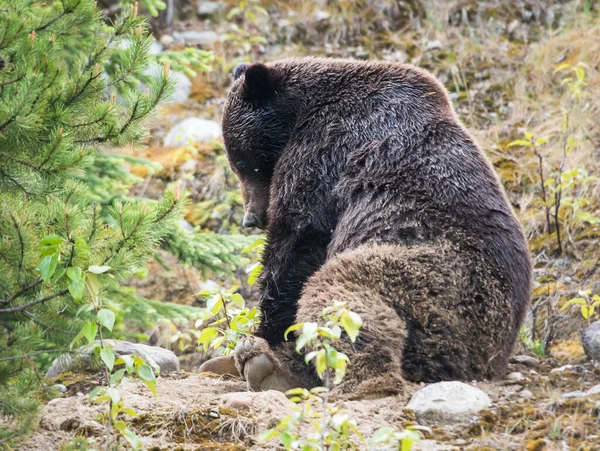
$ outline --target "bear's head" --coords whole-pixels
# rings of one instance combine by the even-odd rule
[[[222,124],[225,150],[231,168],[240,180],[244,202],[245,213],[243,223],[244,227],[254,227],[265,228],[267,224],[267,213],[269,204],[271,180],[278,160],[289,138],[294,122],[294,109],[285,91],[283,72],[279,69],[261,64],[243,64],[237,66],[234,72],[234,82],[227,99],[224,110]]]

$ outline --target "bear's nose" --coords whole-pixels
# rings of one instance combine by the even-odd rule
[[[242,224],[244,228],[260,227],[261,225],[259,219],[257,215],[251,212],[246,212],[244,216]]]

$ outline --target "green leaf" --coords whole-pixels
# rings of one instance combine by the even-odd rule
[[[156,378],[152,369],[148,364],[144,364],[140,366],[135,370],[140,378],[146,381],[156,381]]]
[[[113,404],[117,404],[121,399],[121,397],[120,393],[117,389],[111,387],[107,388],[106,393],[110,398],[112,400]]]
[[[375,432],[370,440],[374,443],[386,443],[391,439],[393,432],[394,434],[394,429],[391,427],[382,427]]]
[[[238,307],[243,309],[245,305],[245,302],[243,298],[239,293],[236,293],[231,296],[231,301]]]
[[[130,355],[122,355],[117,359],[115,363],[118,364],[125,364],[126,368],[128,374],[132,374],[135,370],[134,365],[134,357]]]
[[[530,141],[522,140],[517,140],[510,142],[508,145],[508,147],[519,146],[529,147],[529,148],[533,147],[532,143]]]
[[[595,308],[593,305],[585,305],[581,307],[581,312],[584,319],[588,319],[589,318],[593,315]]]
[[[251,244],[242,249],[241,253],[246,253],[251,251],[266,244],[266,240],[263,238],[258,238]]]
[[[568,63],[563,63],[556,68],[553,73],[555,74],[560,71],[562,71],[566,69],[571,67],[572,66]]]
[[[105,363],[108,368],[111,373],[112,371],[114,366],[115,358],[114,352],[110,349],[106,348],[102,348],[104,349],[101,349],[100,354],[101,360]]]
[[[70,280],[68,285],[68,289],[71,295],[76,301],[80,301],[82,299],[85,285],[84,279],[85,275],[80,267],[69,267],[66,272],[67,276]]]
[[[99,266],[93,265],[88,268],[88,272],[95,274],[101,274],[106,272],[113,268],[109,267],[111,266]]]
[[[574,298],[568,301],[561,307],[560,311],[562,311],[566,310],[569,306],[574,305],[586,305],[587,303],[586,299],[585,299],[581,297],[577,297],[579,298]]]
[[[83,328],[82,330],[83,336],[87,339],[89,343],[93,343],[95,339],[97,332],[97,326],[96,322],[92,321],[91,321],[87,323],[86,323]]]
[[[280,434],[280,439],[282,444],[286,449],[290,449],[292,444],[293,438],[289,432],[285,431]]]
[[[143,445],[139,437],[132,431],[128,428],[123,429],[123,435],[130,445],[135,449],[139,449],[143,448]]]
[[[284,335],[284,339],[287,340],[288,334],[295,331],[303,328],[304,323],[298,323],[291,326],[285,331]]]
[[[216,328],[208,328],[202,329],[202,331],[198,339],[198,344],[203,346],[205,354],[207,352],[210,342],[216,338],[220,334]]]
[[[46,284],[51,279],[55,272],[58,261],[58,252],[53,253],[55,254],[45,256],[40,262],[39,267],[40,272],[43,280]]]
[[[98,322],[107,329],[112,332],[115,321],[115,316],[114,312],[108,309],[104,308],[99,310],[97,316]]]
[[[208,299],[207,303],[207,307],[210,311],[212,313],[215,315],[221,311],[223,307],[222,298],[221,294],[216,294]]]
[[[92,299],[94,306],[99,306],[99,296],[100,284],[98,278],[95,274],[91,273],[85,273],[85,285]]]
[[[119,370],[118,370],[110,376],[109,383],[109,385],[116,385],[121,381],[125,374],[126,370],[124,368]]]
[[[340,322],[342,326],[353,343],[356,339],[359,333],[359,330],[362,325],[362,320],[358,314],[354,312],[348,311],[341,314]]]
[[[268,429],[270,430],[263,431],[257,438],[259,442],[265,442],[270,440],[278,435],[280,433],[275,429]]]
[[[249,274],[248,281],[249,285],[254,285],[256,282],[263,268],[263,266],[261,263],[257,263],[252,265],[247,268],[247,273]]]
[[[60,237],[56,235],[48,235],[40,241],[39,249],[42,256],[47,256],[55,254],[59,249],[60,245],[65,241]]]

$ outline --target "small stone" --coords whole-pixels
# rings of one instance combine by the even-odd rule
[[[105,346],[111,347],[117,358],[123,355],[137,355],[141,357],[152,366],[156,365],[159,367],[161,374],[179,371],[180,368],[178,358],[172,351],[158,347],[118,340],[104,340]],[[73,352],[74,357],[70,354],[62,354],[54,360],[50,368],[46,374],[47,379],[57,377],[62,373],[69,371],[82,371],[94,369],[93,365],[94,361],[93,357],[95,345],[89,345],[80,348]]]
[[[524,355],[518,355],[511,357],[510,361],[511,363],[520,364],[524,365],[528,367],[533,368],[537,367],[539,365],[539,361],[536,359],[530,356]]]
[[[551,373],[555,373],[562,372],[573,369],[574,367],[574,365],[568,364],[561,367],[552,369],[550,372]]]
[[[509,374],[506,377],[507,380],[516,381],[520,381],[524,379],[524,377],[522,373],[518,372],[513,372]]]
[[[172,35],[164,34],[160,39],[160,43],[165,47],[169,47],[174,44],[175,40]]]
[[[157,41],[153,41],[150,47],[150,49],[149,54],[154,55],[160,54],[163,50],[163,45],[159,42]]]
[[[253,397],[245,393],[234,393],[228,396],[224,406],[239,410],[250,410],[251,404],[252,406]]]
[[[586,328],[583,333],[582,338],[582,344],[585,352],[588,357],[593,360],[600,362],[600,321],[596,321]]]
[[[518,393],[519,397],[523,398],[528,399],[533,397],[533,393],[530,391],[525,389],[523,390],[522,390]]]
[[[201,1],[198,7],[197,11],[197,15],[202,18],[204,18],[215,14],[224,8],[224,4],[220,2],[208,1]]]
[[[600,384],[598,384],[589,389],[586,393],[589,397],[589,395],[593,395],[600,394]]]
[[[173,37],[177,40],[182,40],[188,45],[211,46],[220,40],[219,36],[216,32],[212,31],[203,31],[188,30],[181,32],[174,32]]]
[[[327,20],[330,18],[330,14],[327,11],[319,10],[315,12],[315,19],[319,22]]]
[[[441,41],[437,40],[433,40],[435,41],[429,41],[426,46],[426,50],[438,50],[442,48],[442,44]]]
[[[67,387],[65,385],[61,384],[55,384],[54,387],[56,389],[60,392],[63,393],[67,392]]]
[[[430,424],[435,423],[450,424],[465,421],[475,415],[480,411],[491,406],[491,401],[487,394],[479,389],[458,381],[436,383],[425,387],[414,394],[407,406],[409,409],[413,410],[418,421],[423,424]]]
[[[190,117],[177,124],[169,131],[164,140],[164,146],[184,146],[190,144],[190,142],[208,142],[217,139],[221,136],[221,126],[218,122],[194,117]]]
[[[584,396],[585,396],[586,393],[580,390],[576,390],[576,391],[569,392],[562,395],[562,398],[568,399],[569,398],[580,398]]]

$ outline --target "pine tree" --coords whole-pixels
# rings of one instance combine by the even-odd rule
[[[135,90],[133,82],[145,66],[151,41],[144,18],[132,6],[113,24],[106,24],[92,0],[0,0],[0,419],[0,446],[25,432],[35,420],[36,398],[43,388],[40,365],[72,346],[86,320],[101,307],[110,305],[110,297],[133,272],[143,267],[163,238],[178,227],[185,198],[175,186],[169,187],[159,201],[116,201],[109,192],[99,197],[110,200],[102,205],[97,192],[85,179],[106,159],[98,151],[107,146],[139,145],[147,137],[146,123],[156,108],[172,91],[168,64],[156,79],[150,81],[145,92]]]

